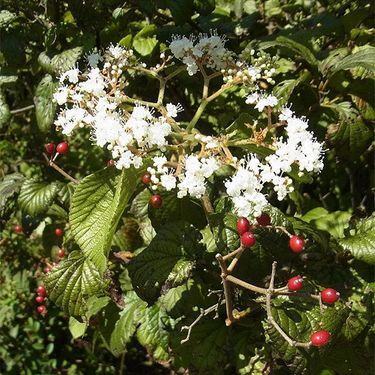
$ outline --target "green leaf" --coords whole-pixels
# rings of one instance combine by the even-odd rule
[[[72,199],[72,203],[70,213],[70,222],[73,235],[77,243],[88,258],[103,272],[106,267],[106,257],[108,254],[117,225],[130,198],[134,192],[141,176],[147,166],[146,165],[139,169],[131,168],[122,170],[121,174],[117,174],[113,169],[105,169],[97,172],[84,178],[76,188]]]
[[[93,296],[87,299],[87,310],[85,316],[85,317],[88,322],[90,318],[95,315],[99,313],[102,309],[106,307],[111,300],[108,296],[99,297],[95,296]]]
[[[146,309],[145,313],[139,318],[140,326],[137,331],[137,338],[140,344],[146,347],[151,347],[154,359],[161,361],[169,360],[168,343],[169,335],[167,329],[173,322],[171,318],[158,305],[154,305]]]
[[[64,310],[65,313],[75,316],[83,315],[87,310],[87,300],[90,296],[101,294],[104,288],[104,284],[99,270],[91,260],[84,256],[83,252],[74,251],[69,254],[68,259],[62,261],[46,276],[44,281],[47,289],[49,298]]]
[[[7,10],[4,9],[0,11],[0,29],[1,29],[8,26],[10,24],[15,20],[18,18],[17,14],[11,12]]]
[[[148,302],[152,302],[157,299],[164,284],[170,275],[172,271],[177,272],[174,268],[178,261],[182,259],[191,259],[195,252],[203,252],[203,247],[199,244],[200,234],[197,230],[185,223],[181,222],[174,223],[172,222],[161,228],[148,247],[133,259],[128,266],[130,276],[135,290],[140,297]]]
[[[348,55],[348,50],[345,46],[344,48],[336,48],[331,51],[330,52],[326,58],[319,63],[319,69],[323,74],[327,74],[332,68],[334,66],[338,64],[344,57]]]
[[[154,37],[150,37],[142,38],[144,37],[140,37],[138,38],[134,38],[133,42],[133,46],[134,48],[139,54],[143,56],[147,56],[151,54],[158,43],[158,40]]]
[[[227,339],[227,328],[221,319],[214,320],[208,317],[199,322],[192,330],[189,341],[183,344],[177,342],[186,337],[186,330],[172,337],[172,341],[176,341],[173,350],[177,358],[183,367],[189,367],[192,373],[211,374],[223,374],[223,369],[227,360],[223,348],[225,347]],[[190,324],[184,321],[184,325]]]
[[[111,335],[110,340],[110,349],[113,355],[117,356],[124,352],[127,344],[130,340],[135,332],[136,328],[139,323],[140,316],[142,316],[145,312],[147,304],[139,298],[135,292],[130,291],[125,295],[124,299],[124,303],[125,307],[120,314],[120,319],[116,323],[115,327]]]
[[[52,57],[48,56],[47,52],[43,52],[39,55],[38,60],[39,63],[45,71],[49,73],[58,75],[74,67],[75,64],[81,55],[83,51],[83,47],[76,47],[71,49],[65,50],[59,54],[57,54]]]
[[[341,211],[337,211],[330,213],[322,207],[318,207],[311,210],[304,215],[301,219],[315,226],[318,230],[323,230],[329,233],[335,238],[341,238],[345,236],[344,232],[347,227],[348,229],[351,212]]]
[[[5,97],[3,93],[0,90],[0,129],[9,122],[11,115],[10,110]]]
[[[358,121],[352,122],[346,121],[341,123],[337,131],[331,136],[331,140],[334,146],[337,153],[341,158],[353,160],[359,158],[363,151],[365,151],[371,142],[372,136],[373,138],[373,133],[367,125],[360,119],[356,120]]]
[[[59,183],[52,183],[48,184],[32,179],[28,179],[23,183],[18,200],[19,205],[22,211],[31,215],[31,216],[35,216],[43,213],[47,211],[52,204],[59,190]]]
[[[291,302],[284,298],[279,298],[273,301],[272,314],[275,320],[289,337],[297,341],[308,342],[312,333],[317,330],[326,329],[331,333],[333,342],[339,333],[349,314],[349,309],[342,306],[338,309],[331,307],[324,309],[322,315],[319,306],[312,307],[311,303],[307,304],[299,302],[295,299]],[[309,350],[290,346],[274,327],[267,322],[263,322],[268,336],[268,342],[271,344],[274,355],[281,358],[288,363],[288,367],[296,374],[302,374],[307,369],[314,374],[312,370],[316,365],[311,354],[317,349],[312,348]],[[330,345],[321,350],[327,350]]]
[[[0,216],[5,217],[7,212],[14,204],[14,199],[15,195],[19,192],[22,184],[24,180],[24,176],[18,173],[14,173],[5,176],[0,183]]]
[[[367,45],[363,47],[356,52],[337,61],[337,63],[333,67],[331,71],[336,72],[340,70],[346,70],[361,67],[369,71],[373,74],[375,73],[375,47]]]
[[[18,76],[14,75],[0,75],[0,86],[9,84],[17,82]]]
[[[318,65],[318,61],[312,51],[308,48],[302,44],[291,39],[283,36],[278,36],[275,41],[265,42],[261,43],[261,48],[266,49],[271,47],[278,46],[286,48],[290,50],[314,67]]]
[[[53,95],[56,90],[58,86],[58,82],[54,82],[51,75],[47,74],[39,83],[36,89],[34,99],[36,116],[38,127],[41,132],[46,133],[50,131],[53,123],[56,110],[56,104],[53,100]]]
[[[293,79],[285,80],[277,84],[273,89],[273,94],[277,97],[279,101],[278,105],[284,105],[288,103],[290,99],[290,97],[294,90],[300,83],[306,79],[305,75],[300,77],[296,79]],[[311,74],[307,74],[308,77]]]
[[[86,323],[82,322],[71,316],[69,319],[69,330],[72,335],[73,339],[76,339],[84,335],[86,331],[87,325]]]
[[[155,229],[172,221],[181,220],[188,222],[198,228],[203,228],[207,223],[206,217],[200,203],[196,200],[191,199],[190,197],[178,198],[177,197],[175,192],[165,192],[163,195],[163,205],[157,209],[152,208],[148,203],[149,199],[147,201],[148,215]]]
[[[337,240],[342,247],[345,250],[349,251],[353,256],[355,258],[370,264],[375,264],[375,214],[366,219],[359,221],[356,226],[353,234],[345,238]]]

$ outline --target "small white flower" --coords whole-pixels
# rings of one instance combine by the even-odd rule
[[[176,177],[171,174],[163,174],[165,175],[161,175],[160,180],[162,186],[168,191],[169,191],[175,188],[177,182]]]
[[[66,103],[68,99],[69,91],[69,90],[67,87],[63,86],[59,88],[57,92],[53,94],[53,97],[55,101],[56,101],[58,105],[62,105]]]
[[[171,103],[167,103],[169,104],[166,104],[167,115],[173,118],[177,117],[178,112],[179,112],[183,111],[183,107],[179,104],[175,105]]]

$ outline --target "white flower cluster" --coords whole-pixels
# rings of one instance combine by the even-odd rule
[[[232,199],[235,209],[239,216],[243,216],[253,218],[259,216],[267,204],[266,196],[261,192],[267,184],[271,184],[277,195],[278,200],[283,200],[287,194],[293,191],[292,180],[284,174],[291,172],[293,165],[297,165],[299,169],[299,175],[302,176],[304,172],[320,172],[323,167],[322,157],[323,153],[323,145],[315,140],[312,133],[307,130],[308,124],[306,119],[296,117],[290,109],[284,108],[279,117],[280,121],[285,121],[287,137],[278,139],[274,142],[275,152],[267,157],[263,163],[256,156],[251,154],[239,161],[239,166],[233,177],[225,182],[228,196]],[[276,98],[263,96],[258,99],[258,105],[261,100],[269,100],[266,105],[272,106],[277,104]]]
[[[267,107],[275,107],[278,103],[278,99],[274,96],[273,95],[261,94],[257,92],[255,92],[251,94],[246,98],[246,103],[249,104],[256,104],[255,107],[260,112],[261,112]]]
[[[260,215],[268,203],[266,191],[270,188],[276,193],[280,201],[293,191],[292,180],[288,175],[294,167],[299,169],[299,175],[308,172],[319,172],[323,168],[322,157],[323,151],[322,146],[307,129],[308,125],[307,119],[298,117],[288,108],[283,108],[279,116],[279,126],[284,126],[285,136],[275,139],[270,147],[274,152],[263,159],[259,159],[256,155],[250,154],[240,160],[232,156],[226,144],[227,136],[207,136],[198,132],[189,146],[201,148],[198,152],[183,156],[178,154],[178,163],[167,160],[167,149],[177,150],[175,143],[168,147],[168,138],[172,132],[171,124],[176,124],[175,119],[183,109],[181,105],[169,103],[160,111],[161,115],[146,106],[135,104],[130,112],[120,109],[125,85],[123,73],[133,62],[135,58],[131,50],[111,45],[103,55],[95,52],[87,56],[89,68],[87,72],[81,73],[78,68],[71,69],[61,75],[59,88],[54,95],[54,100],[63,107],[54,124],[68,137],[76,128],[85,127],[90,129],[92,139],[98,146],[107,148],[111,152],[117,168],[140,167],[143,163],[143,157],[151,150],[161,153],[153,158],[153,165],[147,169],[151,176],[152,189],[163,188],[168,191],[176,189],[179,199],[189,195],[195,198],[201,198],[206,192],[208,179],[225,163],[235,167],[234,175],[225,182],[226,192],[233,202],[235,211],[238,215],[253,218]],[[248,88],[257,87],[256,82],[261,78],[271,82],[275,69],[267,63],[267,57],[263,55],[253,61],[255,65],[240,61],[234,63],[233,55],[224,47],[224,39],[214,34],[209,35],[201,35],[197,38],[174,37],[170,45],[171,52],[186,65],[190,75],[195,74],[201,64],[213,69],[222,71],[224,81],[228,83],[235,79],[234,84],[248,84]],[[278,104],[277,97],[256,90],[247,97],[246,103],[253,104],[260,113],[266,108],[275,108]],[[164,63],[170,60],[163,55]],[[250,57],[253,52],[249,50]]]
[[[55,122],[56,127],[64,134],[69,136],[78,127],[89,127],[94,141],[99,147],[107,147],[111,152],[117,168],[128,168],[132,165],[139,168],[142,164],[141,151],[156,147],[162,150],[167,144],[166,138],[171,133],[171,127],[163,116],[155,116],[149,108],[139,105],[135,106],[131,114],[125,114],[119,108],[118,96],[109,94],[113,87],[109,76],[117,80],[121,72],[121,65],[127,62],[129,54],[126,50],[118,46],[110,46],[107,52],[103,71],[96,67],[91,67],[86,75],[81,74],[77,68],[65,72],[60,78],[60,87],[53,97],[59,105],[65,105]],[[175,117],[182,108],[169,104],[169,116]],[[101,59],[100,55],[90,54],[88,58],[90,64],[96,65]]]
[[[168,192],[169,191],[177,187],[178,190],[177,195],[179,199],[189,195],[195,198],[201,198],[206,191],[206,180],[215,173],[216,170],[220,168],[221,164],[215,157],[203,158],[199,159],[198,156],[192,154],[186,157],[183,163],[183,172],[176,176],[174,174],[175,170],[171,170],[166,167],[167,161],[166,157],[153,157],[153,167],[149,167],[147,170],[151,175],[151,180],[154,185],[153,188],[156,189],[158,184],[165,188]]]
[[[219,70],[225,67],[225,61],[231,54],[225,47],[225,39],[219,36],[215,33],[213,33],[209,36],[206,34],[200,34],[197,38],[174,35],[171,43],[170,44],[170,49],[173,55],[187,66],[188,75],[194,75],[198,70],[197,62],[201,63],[210,68]]]

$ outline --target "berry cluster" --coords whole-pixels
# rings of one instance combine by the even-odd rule
[[[152,207],[155,208],[159,208],[161,207],[163,202],[162,197],[158,194],[153,194],[148,185],[151,183],[151,174],[149,173],[145,173],[141,178],[141,182],[146,185],[149,190],[151,191],[152,195],[150,198],[149,202]]]
[[[48,143],[44,145],[45,151],[55,159],[60,154],[67,154],[69,150],[69,144],[66,142],[64,141],[59,143],[58,142],[57,146],[53,143]]]
[[[37,287],[36,293],[37,295],[35,299],[36,303],[40,305],[37,306],[37,312],[40,314],[44,316],[47,312],[47,309],[44,303],[45,303],[46,297],[46,290],[44,286],[41,285]]]
[[[236,227],[237,231],[241,238],[241,243],[245,248],[249,248],[253,246],[256,242],[256,238],[254,234],[251,230],[252,226],[248,220],[248,219],[244,217],[240,217],[237,221]],[[262,213],[259,217],[256,218],[257,224],[255,225],[264,226],[268,226],[271,224],[271,220],[270,216],[266,213]]]
[[[252,227],[260,226],[267,227],[271,225],[271,218],[267,213],[263,213],[258,217],[256,218],[257,224],[252,225],[246,217],[239,217],[236,224],[237,233],[240,235],[241,241],[241,246],[245,248],[251,248],[256,242],[256,238],[254,234],[251,230]],[[313,333],[310,338],[310,343],[311,345],[320,347],[325,345],[330,341],[331,335],[327,330],[321,330]],[[320,292],[319,298],[322,303],[329,304],[335,303],[340,298],[340,293],[332,288],[327,288]],[[302,252],[305,247],[305,240],[302,236],[290,235],[289,244],[291,251],[297,254]],[[292,293],[299,291],[303,288],[303,277],[300,275],[296,275],[288,280],[285,289]]]

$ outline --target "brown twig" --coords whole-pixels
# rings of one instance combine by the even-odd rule
[[[78,185],[79,181],[75,179],[66,172],[52,161],[52,160],[49,159],[47,155],[43,153],[43,155],[46,160],[48,165],[53,168],[66,178],[70,180],[72,182]]]
[[[266,305],[267,317],[268,321],[279,333],[288,343],[290,345],[294,347],[303,347],[308,348],[312,344],[309,342],[298,342],[290,338],[273,318],[272,313],[271,301],[274,290],[274,278],[275,278],[277,262],[273,262],[270,283],[266,295]]]
[[[224,301],[219,301],[219,302],[212,306],[206,309],[200,309],[200,313],[194,321],[188,326],[183,326],[181,329],[181,333],[183,330],[187,330],[187,336],[179,342],[182,344],[188,341],[189,341],[192,329],[203,317],[209,314],[214,311],[218,311],[219,306],[225,303]]]
[[[216,257],[219,263],[221,270],[221,275],[222,279],[225,298],[226,309],[227,315],[226,324],[227,326],[231,325],[234,320],[235,320],[233,316],[233,309],[231,295],[231,289],[230,285],[227,280],[228,274],[226,265],[221,254],[217,254]]]

